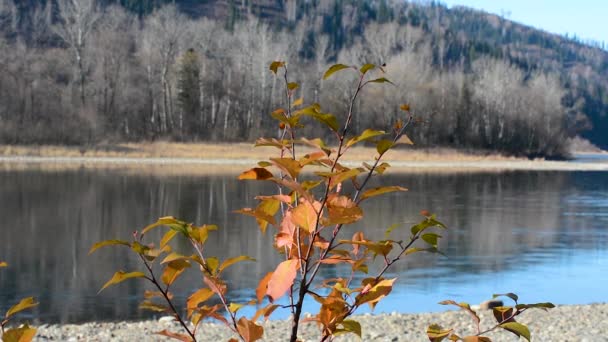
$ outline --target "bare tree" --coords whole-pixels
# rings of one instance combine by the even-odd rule
[[[84,107],[86,96],[85,90],[86,86],[87,63],[85,53],[85,48],[89,38],[95,26],[101,15],[95,0],[58,0],[60,23],[53,28],[55,32],[72,51],[76,70],[75,74],[78,81],[80,102]]]

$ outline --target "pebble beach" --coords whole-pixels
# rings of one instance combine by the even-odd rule
[[[528,310],[520,315],[518,321],[529,326],[533,341],[568,342],[597,342],[608,341],[608,304],[591,304],[589,305],[562,305],[548,311],[536,310]],[[428,341],[425,332],[428,325],[434,323],[439,324],[443,327],[453,327],[459,336],[474,334],[476,330],[468,313],[461,311],[448,311],[439,313],[403,314],[399,313],[381,314],[366,314],[353,317],[362,324],[362,338],[352,334],[339,336],[335,341]],[[38,334],[34,341],[64,341],[68,342],[89,341],[170,341],[165,337],[153,333],[165,329],[175,332],[182,332],[178,323],[164,318],[163,319],[137,322],[95,323],[95,322],[76,325],[43,325],[38,327]],[[231,337],[236,337],[225,326],[211,323],[203,323],[197,333],[199,341],[226,341]],[[265,330],[264,341],[288,341],[289,321],[270,320],[263,323]],[[304,341],[319,341],[318,328],[313,324],[302,324],[300,339]],[[489,337],[494,341],[520,341],[514,334],[498,330],[484,335]],[[491,327],[495,321],[490,310],[478,310],[482,330]]]

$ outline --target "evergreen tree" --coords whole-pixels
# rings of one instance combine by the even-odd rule
[[[198,54],[193,49],[189,49],[182,57],[179,63],[178,78],[178,101],[180,109],[180,132],[185,133],[196,132],[200,133],[205,124],[201,115],[200,88],[200,63]]]

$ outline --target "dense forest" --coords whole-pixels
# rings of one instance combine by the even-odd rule
[[[324,110],[340,115],[352,89],[352,80],[346,72],[332,80],[320,81],[324,69],[336,62],[358,65],[366,63],[386,64],[386,75],[395,85],[373,85],[360,99],[355,127],[388,128],[396,118],[399,103],[409,103],[414,114],[423,119],[410,133],[418,146],[445,146],[485,149],[530,156],[562,156],[567,150],[567,137],[580,134],[603,147],[608,147],[608,51],[599,43],[580,42],[576,37],[562,37],[521,25],[502,17],[462,7],[448,8],[439,2],[411,2],[392,0],[146,0],[0,0],[0,144],[92,144],[122,141],[163,139],[186,141],[236,141],[276,135],[276,125],[269,113],[282,104],[283,88],[267,67],[272,60],[287,60],[292,78],[300,84],[299,93],[307,103],[320,102]],[[304,134],[313,134],[314,125]]]

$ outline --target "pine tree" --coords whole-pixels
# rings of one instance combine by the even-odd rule
[[[195,132],[200,133],[205,124],[203,121],[201,113],[200,90],[200,69],[199,56],[193,49],[189,49],[182,57],[179,63],[178,78],[178,101],[180,109],[180,132],[185,133],[191,133]]]

